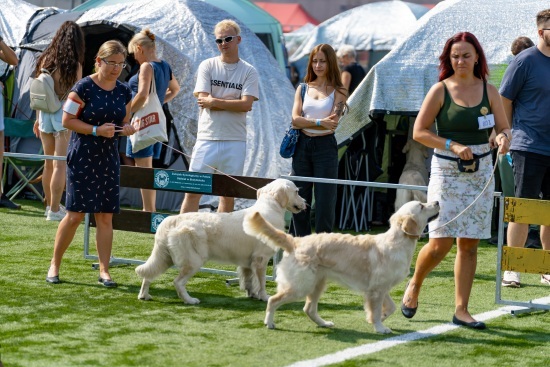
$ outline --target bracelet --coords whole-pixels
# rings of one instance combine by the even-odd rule
[[[93,136],[97,136],[97,126],[93,126],[92,133]]]
[[[446,150],[450,150],[451,145],[452,141],[451,139],[447,139],[445,144],[445,148]]]
[[[507,133],[503,132],[500,133],[503,134],[508,141],[511,142],[510,138]]]
[[[316,126],[321,126],[321,120],[320,119],[316,119],[316,123],[315,121]]]

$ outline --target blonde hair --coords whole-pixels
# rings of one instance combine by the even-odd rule
[[[218,31],[230,30],[234,30],[235,31],[237,36],[239,36],[241,32],[239,25],[234,21],[229,19],[225,19],[217,23],[214,29],[214,34]]]
[[[155,41],[155,35],[147,28],[146,28],[133,36],[128,45],[128,52],[132,54],[136,52],[138,45],[147,48],[156,48]]]
[[[127,55],[127,51],[124,45],[120,41],[116,40],[109,40],[102,44],[99,49],[97,53],[96,58],[104,59],[110,56],[117,54],[122,54],[126,59]],[[96,61],[95,70],[97,73],[98,67],[97,62]]]

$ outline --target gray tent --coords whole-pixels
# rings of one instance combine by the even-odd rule
[[[300,64],[300,75],[304,75],[303,59],[307,59],[314,46],[321,43],[328,43],[336,50],[343,44],[353,45],[358,52],[358,62],[368,70],[395,46],[415,29],[417,20],[428,12],[428,8],[422,5],[396,0],[391,1],[383,1],[371,3],[356,7],[332,17],[315,27],[294,53],[290,57],[290,62]]]
[[[190,154],[196,138],[198,111],[196,101],[192,94],[197,67],[202,60],[219,54],[213,39],[213,28],[219,20],[233,17],[224,11],[205,2],[194,0],[144,0],[128,2],[113,0],[107,0],[108,5],[90,9],[84,12],[63,12],[49,8],[40,13],[59,13],[57,22],[50,18],[50,22],[58,26],[66,18],[73,19],[83,27],[88,45],[87,51],[94,54],[86,55],[86,60],[92,60],[99,45],[94,40],[105,40],[111,37],[127,41],[133,33],[148,26],[158,37],[157,45],[160,57],[168,61],[181,86],[181,92],[169,105],[182,149],[186,156]],[[247,154],[244,175],[274,178],[289,172],[290,162],[281,158],[278,153],[279,145],[290,118],[294,92],[292,86],[271,54],[253,32],[237,20],[241,27],[243,39],[240,48],[240,56],[256,67],[260,76],[260,101],[255,103],[252,112],[248,114]],[[14,96],[21,110],[28,106],[28,84],[34,58],[28,58],[18,68],[18,84]],[[29,7],[22,0],[3,0],[0,16],[8,28],[15,29],[29,20],[20,14],[6,10]],[[41,51],[58,28],[54,28],[33,39],[32,43],[22,42],[21,49]],[[157,205],[158,209],[178,209],[182,194],[159,193]],[[124,203],[139,206],[139,195],[131,195],[123,193],[122,198]],[[34,17],[35,22],[48,21],[48,17],[39,14]],[[30,116],[31,111],[27,111],[21,116],[14,112],[17,117]]]

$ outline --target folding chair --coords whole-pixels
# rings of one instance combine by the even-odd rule
[[[31,143],[35,149],[36,140],[33,130],[34,121],[4,117],[5,127],[4,134],[9,142],[6,147],[10,150],[4,153],[4,167],[3,176],[8,183],[8,175],[11,167],[13,174],[11,182],[15,181],[6,195],[11,201],[26,188],[30,189],[40,200],[44,200],[42,193],[30,182],[35,179],[42,173],[44,166],[44,158],[38,157],[37,154],[43,154],[42,146],[39,140],[40,147],[30,154],[25,154],[17,153],[21,148],[21,143],[32,139]]]

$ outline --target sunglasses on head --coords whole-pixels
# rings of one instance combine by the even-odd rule
[[[224,42],[227,43],[228,43],[232,42],[234,38],[239,37],[237,36],[228,36],[224,38],[221,38],[215,39],[215,42],[220,45]]]

